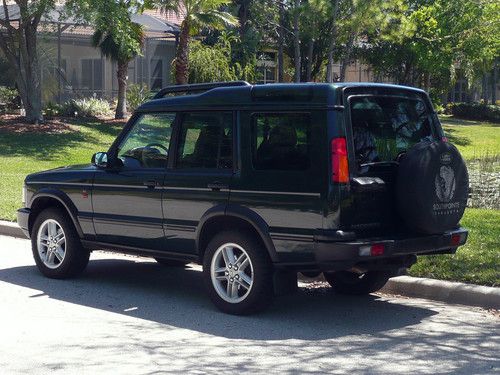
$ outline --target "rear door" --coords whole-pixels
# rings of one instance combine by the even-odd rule
[[[400,221],[396,212],[395,185],[399,161],[406,151],[418,142],[435,140],[439,138],[435,115],[426,96],[416,92],[400,90],[391,92],[372,93],[366,91],[362,93],[347,94],[346,116],[347,130],[351,175],[351,203],[342,212],[342,223],[349,223],[351,229],[362,235],[375,235],[400,230]]]
[[[326,143],[326,111],[295,110],[297,111],[242,111],[240,117],[240,158],[241,168],[235,176],[231,190],[231,205],[240,205],[250,209],[259,215],[269,227],[270,234],[278,251],[287,252],[290,257],[298,256],[305,251],[310,251],[315,229],[322,228],[322,196],[327,185],[327,159],[325,155]]]

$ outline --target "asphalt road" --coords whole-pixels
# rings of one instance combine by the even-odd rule
[[[39,274],[32,259],[28,241],[0,236],[0,374],[58,372],[67,374],[218,373],[381,373],[385,374],[424,373],[433,374],[442,373],[487,374],[500,373],[500,317],[481,309],[392,296],[343,297],[335,295],[325,286],[313,288],[302,286],[297,294],[278,298],[271,309],[257,316],[237,317],[222,314],[213,307],[204,292],[199,266],[182,269],[168,269],[149,260],[102,253],[94,253],[86,273],[78,279],[61,281],[46,279]]]

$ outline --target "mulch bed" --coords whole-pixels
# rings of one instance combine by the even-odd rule
[[[0,117],[0,132],[22,134],[29,133],[52,134],[58,134],[78,131],[78,123],[85,120],[82,119],[68,118],[63,117],[49,118],[45,119],[43,123],[33,124],[25,122],[24,117],[19,115],[3,114]],[[127,120],[103,119],[99,119],[96,121],[101,121],[106,124],[113,125],[124,125]]]

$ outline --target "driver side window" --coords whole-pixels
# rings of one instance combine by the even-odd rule
[[[158,113],[156,114],[145,114],[139,117],[127,135],[123,140],[118,149],[118,156],[123,162],[125,167],[132,168],[167,168],[168,152],[172,130],[175,119],[175,113]]]

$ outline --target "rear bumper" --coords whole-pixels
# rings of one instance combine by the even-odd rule
[[[463,228],[459,228],[454,230],[448,231],[442,234],[422,236],[410,238],[380,238],[364,239],[359,241],[337,242],[325,240],[316,242],[315,256],[318,263],[322,264],[343,261],[357,261],[357,262],[410,255],[416,255],[448,253],[454,253],[458,246],[465,244],[469,232]],[[363,253],[362,249],[376,245],[383,245],[383,254],[375,256],[369,255],[360,255]],[[459,237],[459,241],[455,240]]]
[[[356,240],[350,238],[342,239],[345,233],[341,237],[337,231],[330,236],[324,231],[315,238],[313,252],[306,254],[294,254],[293,260],[287,253],[280,253],[280,266],[304,269],[311,269],[328,270],[345,269],[362,264],[366,265],[383,264],[398,264],[404,267],[409,267],[414,261],[416,255],[447,254],[455,253],[458,247],[466,243],[468,232],[465,228],[458,228],[438,235],[430,235],[414,237],[399,237],[395,238],[381,237]],[[378,249],[383,248],[383,253],[378,255],[371,255],[367,248],[370,249],[374,245],[378,245]]]
[[[17,211],[17,222],[19,226],[22,230],[26,237],[30,238],[29,227],[29,221],[30,209],[26,208],[22,208]]]

